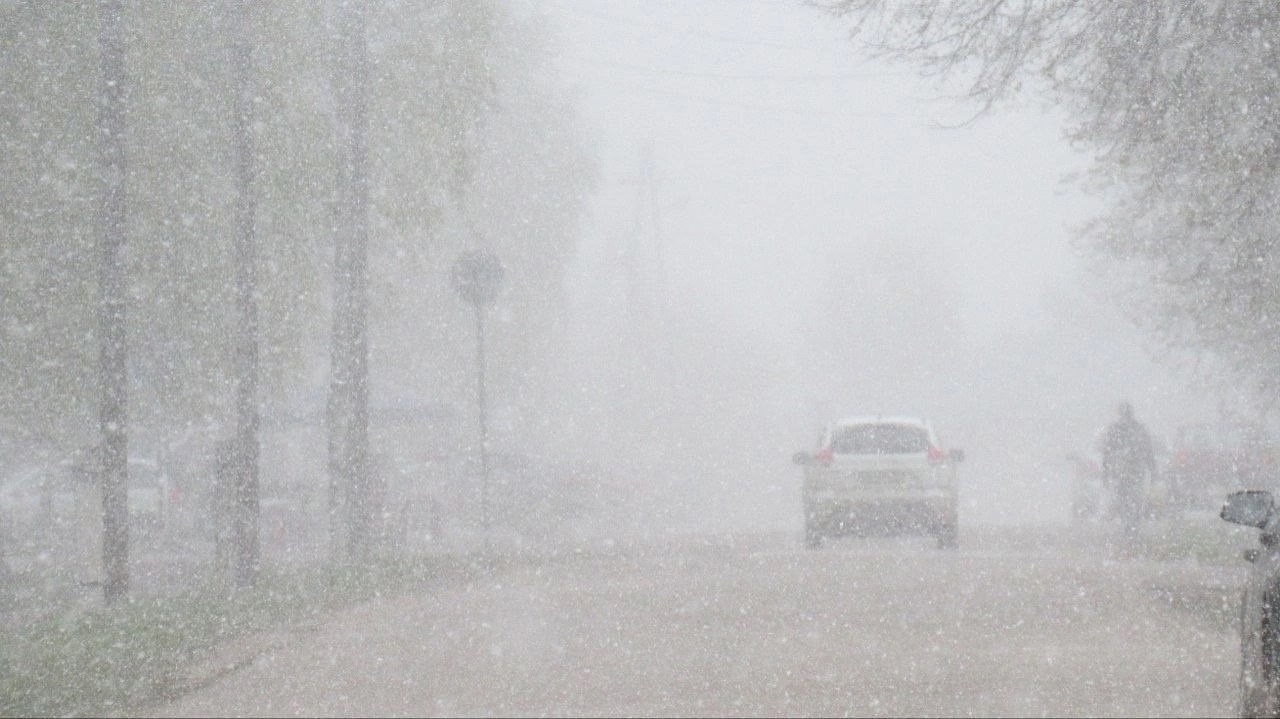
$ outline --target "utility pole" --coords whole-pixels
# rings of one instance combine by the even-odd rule
[[[636,335],[637,350],[648,356],[655,353],[669,363],[672,356],[669,346],[656,346],[653,342],[665,342],[666,334],[662,332],[653,332],[655,323],[664,322],[668,316],[661,214],[658,198],[656,165],[652,142],[641,147],[638,173],[635,180],[627,182],[637,188],[632,228],[628,244],[623,254],[626,308],[629,326]]]
[[[232,114],[234,178],[236,186],[234,252],[237,322],[235,360],[235,410],[233,531],[234,539],[234,577],[236,586],[243,588],[256,584],[260,568],[260,521],[259,440],[260,418],[258,403],[259,365],[257,253],[257,238],[255,229],[256,201],[253,193],[256,174],[252,129],[254,92],[251,51],[245,19],[247,0],[230,0],[228,31],[233,93]]]

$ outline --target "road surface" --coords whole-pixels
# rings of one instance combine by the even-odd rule
[[[1014,716],[1061,715],[1221,716],[1235,714],[1239,644],[1234,621],[1242,572],[1230,569],[1112,559],[1100,554],[1029,545],[1013,534],[972,538],[957,552],[937,551],[928,540],[847,540],[808,552],[791,536],[676,541],[664,546],[530,566],[350,609],[261,653],[252,662],[168,705],[155,708],[157,715],[778,715]]]

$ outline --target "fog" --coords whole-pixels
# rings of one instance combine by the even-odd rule
[[[375,473],[428,456],[473,457],[477,454],[475,331],[471,310],[449,287],[449,265],[461,250],[485,248],[507,267],[507,279],[488,315],[490,449],[592,468],[627,496],[612,503],[636,530],[653,531],[794,530],[800,510],[794,451],[811,448],[822,424],[850,414],[913,414],[931,417],[946,444],[968,451],[960,503],[967,522],[1006,524],[1065,522],[1069,452],[1095,450],[1097,432],[1126,398],[1160,438],[1187,422],[1245,410],[1249,397],[1221,397],[1192,354],[1170,355],[1119,301],[1123,269],[1083,255],[1072,239],[1115,198],[1085,192],[1079,179],[1095,159],[1065,142],[1063,110],[1028,93],[984,113],[958,86],[867,55],[850,35],[850,21],[789,2],[610,3],[558,0],[475,7],[392,3],[369,16],[368,49],[377,72],[369,83],[370,143],[368,394],[373,411],[420,411],[436,417],[426,435],[371,426]],[[208,489],[214,445],[239,430],[232,334],[236,330],[231,241],[236,192],[229,164],[223,12],[129,8],[128,34],[127,227],[121,251],[130,304],[126,327],[131,453],[171,455],[178,482]],[[56,33],[91,30],[95,13],[12,4],[11,104],[4,119],[8,190],[4,309],[9,344],[0,428],[13,477],[84,457],[100,440],[96,347],[94,76],[89,44],[55,45]],[[338,378],[332,323],[340,310],[336,163],[344,157],[329,38],[336,10],[257,6],[248,37],[256,43],[257,228],[260,245],[262,474],[266,495],[294,486],[316,508],[325,504],[326,452],[325,404]],[[460,498],[476,495],[473,469],[458,465],[433,481]],[[23,32],[42,38],[38,53],[22,44]]]
[[[408,484],[433,461],[431,492],[449,494],[474,524],[479,424],[475,316],[448,283],[458,253],[483,248],[506,267],[506,281],[486,308],[489,450],[577,468],[622,494],[607,504],[638,532],[794,530],[801,508],[793,452],[810,448],[825,422],[856,414],[929,416],[948,446],[967,451],[960,504],[966,523],[1059,524],[1067,520],[1068,453],[1091,452],[1120,400],[1131,401],[1159,439],[1186,423],[1244,411],[1248,397],[1223,397],[1197,353],[1170,354],[1121,298],[1123,266],[1085,255],[1072,238],[1116,198],[1084,192],[1080,178],[1096,159],[1065,142],[1063,109],[1026,93],[985,112],[956,85],[868,55],[851,35],[851,20],[787,2],[610,3],[562,0],[493,6],[390,4],[368,15],[368,172],[366,209],[340,212],[351,165],[341,55],[328,45],[341,12],[257,5],[247,27],[254,94],[245,143],[257,143],[248,185],[231,172],[228,98],[238,93],[225,61],[226,12],[126,7],[127,181],[118,251],[128,313],[120,351],[132,454],[169,457],[176,483],[209,493],[218,441],[248,442],[260,412],[263,496],[295,492],[311,514],[337,501],[324,478],[334,469],[375,476],[399,470]],[[61,52],[28,52],[16,32],[7,76],[14,96],[5,117],[8,177],[5,320],[12,343],[4,370],[4,448],[15,476],[84,461],[102,442],[99,409],[97,242],[96,165],[93,53],[83,42]],[[13,5],[4,10],[49,47],[57,32],[94,28],[94,12]],[[349,289],[344,256],[351,217],[365,217],[369,277],[366,289]],[[261,289],[244,288],[232,227],[258,232]],[[372,407],[368,450],[342,447],[342,403]],[[244,300],[258,298],[262,367],[246,375]],[[344,298],[368,296],[367,333],[338,332],[360,314]],[[399,429],[379,426],[384,412],[418,415]],[[350,369],[368,361],[368,383]]]
[[[392,0],[0,2],[0,626],[0,715],[902,715],[1166,715],[1275,714],[1270,591],[1280,570],[1280,437],[1275,222],[1279,9],[1240,3],[920,3],[837,0]]]
[[[1068,452],[1095,450],[1096,434],[1126,398],[1158,436],[1195,417],[1216,419],[1219,404],[1212,386],[1194,379],[1186,358],[1161,356],[1114,304],[1107,286],[1072,247],[1073,232],[1097,212],[1101,201],[1072,182],[1091,159],[1067,145],[1057,110],[1028,101],[983,114],[948,86],[859,53],[848,39],[848,23],[785,3],[590,3],[562,0],[546,6],[557,33],[556,64],[575,87],[601,163],[599,186],[584,222],[569,282],[572,304],[570,367],[591,372],[565,376],[566,384],[589,386],[571,412],[596,418],[576,447],[609,447],[608,456],[660,486],[694,526],[794,527],[799,475],[787,462],[792,451],[810,448],[822,423],[849,414],[923,414],[932,418],[947,444],[967,449],[961,509],[967,520],[992,523],[1059,523],[1067,520]],[[597,402],[619,384],[634,402]],[[641,377],[626,374],[638,348],[647,366]],[[632,384],[654,403],[636,408]]]

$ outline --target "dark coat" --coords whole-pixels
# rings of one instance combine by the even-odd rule
[[[1153,477],[1156,469],[1152,441],[1144,425],[1133,419],[1120,419],[1108,426],[1104,434],[1102,445],[1102,462],[1105,479],[1113,486],[1118,487],[1139,483],[1148,471]]]

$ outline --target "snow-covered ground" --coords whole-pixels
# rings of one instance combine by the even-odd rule
[[[820,551],[804,551],[790,535],[675,540],[658,550],[637,550],[515,570],[462,584],[360,606],[282,640],[264,642],[244,665],[169,705],[152,708],[156,715],[805,715],[992,716],[1077,715],[1218,716],[1236,712],[1238,652],[1235,618],[1241,569],[1126,560],[1055,537],[1003,529],[971,532],[957,553],[938,552],[926,539],[839,540]]]

